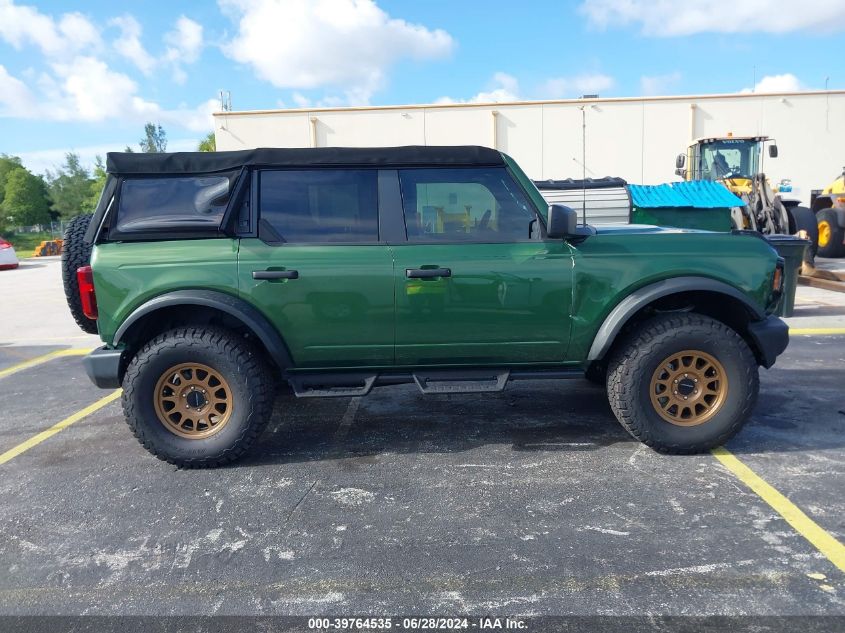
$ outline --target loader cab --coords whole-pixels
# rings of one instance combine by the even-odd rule
[[[705,180],[724,183],[730,190],[739,189],[763,171],[763,149],[767,146],[769,157],[773,158],[777,156],[777,147],[769,137],[728,137],[699,139],[689,147],[686,154],[679,155],[676,160],[676,174],[684,177],[685,180]]]

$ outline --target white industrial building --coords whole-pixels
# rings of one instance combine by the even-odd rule
[[[824,187],[838,175],[845,164],[845,90],[771,94],[734,94],[625,98],[608,98],[481,104],[448,104],[268,110],[261,111],[223,112],[215,114],[215,131],[218,151],[262,147],[370,146],[475,144],[498,148],[515,158],[532,179],[546,179],[619,176],[632,183],[653,184],[675,180],[674,159],[697,137],[767,135],[777,140],[779,158],[765,158],[764,170],[773,184],[787,177],[794,183],[793,195],[807,203],[811,190]]]

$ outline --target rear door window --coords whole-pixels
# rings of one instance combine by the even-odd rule
[[[218,230],[229,202],[237,172],[223,174],[133,178],[124,179],[120,192],[116,228],[119,233],[161,232],[166,230],[187,231]]]
[[[350,243],[379,241],[377,170],[313,169],[307,170],[262,171],[260,175],[259,194],[259,234],[266,242],[307,243]]]

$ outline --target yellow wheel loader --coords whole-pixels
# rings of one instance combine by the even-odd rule
[[[816,215],[818,230],[818,255],[825,257],[845,257],[845,167],[843,173],[830,185],[822,191],[813,191],[811,195],[811,209]]]
[[[732,209],[732,224],[735,229],[752,230],[767,234],[796,234],[812,242],[805,255],[805,264],[812,264],[818,242],[818,228],[813,212],[807,207],[800,205],[800,201],[782,196],[781,192],[792,190],[785,182],[774,192],[763,171],[764,154],[776,159],[779,150],[773,139],[766,136],[754,136],[736,137],[730,134],[724,137],[712,137],[699,139],[689,146],[686,153],[677,156],[675,173],[687,180],[706,180],[720,183],[746,203],[744,207]]]

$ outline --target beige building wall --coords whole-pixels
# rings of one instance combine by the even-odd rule
[[[727,135],[768,135],[776,139],[781,155],[776,159],[765,158],[764,168],[773,183],[789,177],[794,182],[794,196],[808,202],[810,190],[828,185],[845,166],[845,91],[830,91],[763,95],[747,94],[553,101],[488,104],[466,104],[230,112],[215,114],[215,130],[218,150],[272,147],[433,145],[475,144],[495,147],[513,156],[533,179],[620,176],[633,183],[653,184],[675,180],[674,159],[694,138]]]

